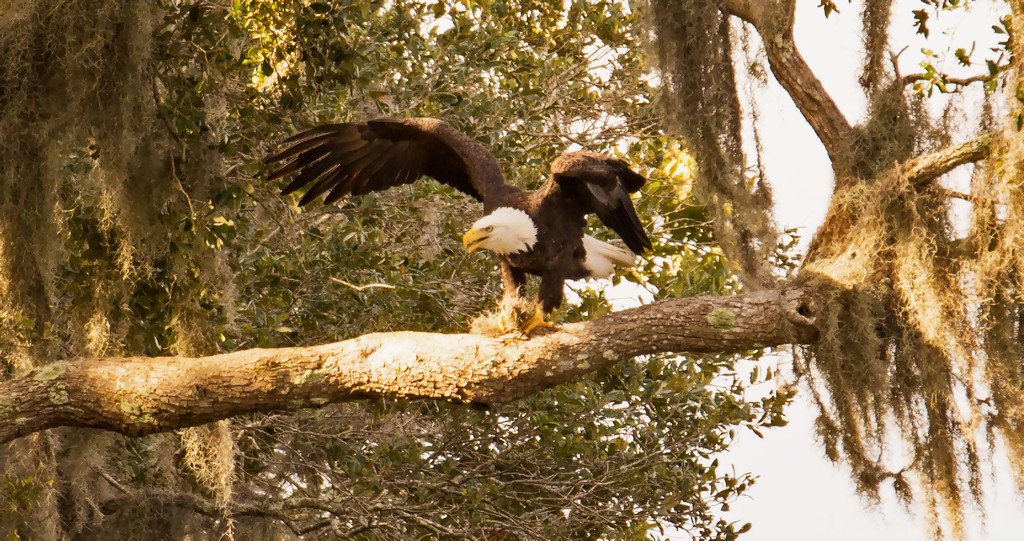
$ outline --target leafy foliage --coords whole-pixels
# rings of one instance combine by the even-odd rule
[[[714,211],[716,228],[722,248],[730,259],[738,263],[738,271],[745,284],[753,288],[765,288],[774,283],[774,277],[767,263],[775,249],[777,234],[770,219],[771,193],[760,177],[747,178],[741,141],[741,112],[733,64],[731,31],[721,2],[703,1],[684,3],[655,1],[651,3],[650,24],[654,33],[654,51],[663,80],[668,124],[684,138],[696,161],[699,174],[697,180],[698,193]]]

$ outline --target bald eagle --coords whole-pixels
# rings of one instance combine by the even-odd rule
[[[625,162],[596,153],[582,151],[565,153],[552,163],[550,180],[537,190],[528,193],[506,183],[496,157],[481,144],[441,120],[429,118],[406,118],[323,125],[299,132],[284,142],[286,148],[267,159],[268,163],[285,162],[268,177],[272,180],[299,173],[281,192],[286,195],[312,183],[298,203],[304,206],[325,193],[325,205],[349,194],[359,195],[413,182],[425,175],[482,201],[485,213],[463,236],[463,244],[469,252],[482,248],[495,252],[499,260],[505,296],[525,296],[526,274],[540,276],[536,313],[520,328],[525,333],[540,325],[549,325],[544,318],[562,304],[564,280],[610,276],[616,266],[633,266],[636,255],[652,247],[628,195],[641,189],[646,178],[632,171]],[[583,234],[587,215],[592,213],[621,237],[628,250]]]

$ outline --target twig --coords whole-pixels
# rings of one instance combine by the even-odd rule
[[[388,284],[378,283],[374,283],[362,285],[355,285],[343,280],[333,277],[329,277],[330,280],[353,289],[358,291],[362,291],[366,289],[375,288],[381,288],[394,289],[395,286]]]
[[[980,74],[969,77],[963,78],[948,77],[940,76],[938,79],[945,84],[951,84],[960,87],[964,87],[977,82],[983,82],[990,79],[993,75],[985,74]],[[922,81],[929,81],[937,78],[923,73],[907,74],[901,78],[904,85]]]
[[[928,188],[950,198],[956,198],[973,203],[977,200],[973,195],[953,190],[934,184],[929,184]]]
[[[129,491],[126,489],[116,480],[106,472],[98,468],[93,467],[93,470],[109,483],[109,484],[122,493],[129,496]]]

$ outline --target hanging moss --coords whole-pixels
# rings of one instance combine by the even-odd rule
[[[663,82],[663,101],[668,126],[683,137],[697,164],[696,186],[700,197],[714,211],[716,232],[726,256],[739,264],[738,270],[747,286],[765,287],[774,281],[767,263],[777,244],[777,234],[771,223],[771,193],[759,175],[748,177],[741,148],[741,114],[733,66],[730,26],[721,1],[705,0],[681,3],[662,0],[653,0],[650,6],[650,24],[654,31],[652,45]]]
[[[819,232],[814,257],[805,264],[801,279],[822,293],[823,337],[798,360],[799,371],[813,390],[822,412],[818,430],[833,460],[842,459],[851,466],[860,492],[877,499],[881,484],[909,472],[926,497],[942,503],[948,523],[958,528],[965,493],[976,503],[980,501],[980,484],[964,480],[978,478],[977,446],[968,412],[959,412],[955,397],[965,392],[973,399],[973,390],[962,385],[974,375],[974,354],[977,349],[961,281],[965,268],[961,260],[951,258],[947,200],[940,195],[916,190],[897,169],[877,178],[871,183],[858,183],[835,194],[828,225]],[[904,446],[911,451],[911,459],[893,470],[889,461]],[[893,434],[899,434],[903,445],[893,445]]]
[[[861,14],[863,29],[863,39],[865,54],[863,70],[859,82],[868,95],[872,95],[881,85],[885,76],[885,62],[889,47],[888,38],[892,6],[892,0],[865,0]]]
[[[960,536],[965,505],[981,506],[981,449],[991,448],[998,434],[1006,445],[1018,480],[1024,479],[1019,460],[1024,442],[1018,437],[1022,402],[1020,314],[1022,193],[1018,136],[1004,137],[997,159],[976,168],[970,192],[971,230],[966,238],[958,237],[949,218],[949,194],[942,189],[910,184],[897,164],[947,142],[927,127],[920,103],[893,85],[874,94],[868,121],[858,130],[854,147],[857,158],[848,178],[839,179],[827,218],[812,244],[800,279],[822,292],[823,338],[798,360],[798,371],[811,387],[822,414],[817,424],[830,458],[850,464],[860,492],[876,500],[883,486],[891,486],[903,502],[921,501],[938,520],[934,534]]]
[[[170,129],[157,109],[171,96],[157,84],[158,57],[157,28],[166,12],[151,3],[78,0],[57,3],[16,0],[0,7],[0,256],[0,373],[55,359],[120,353],[135,320],[129,308],[139,287],[164,281],[153,277],[169,271],[194,280],[172,279],[174,287],[185,292],[172,320],[156,323],[177,333],[179,351],[195,354],[214,352],[208,314],[199,317],[199,303],[208,302],[212,291],[230,302],[230,276],[221,258],[167,211],[182,215],[190,196],[209,198],[209,185],[223,173],[223,163],[211,149],[215,142],[200,138],[185,142]],[[38,482],[42,492],[26,510],[20,534],[43,539],[77,534],[101,518],[94,499],[111,486],[91,472],[107,467],[109,438],[63,430],[36,440],[17,443],[12,451],[28,461],[6,461],[0,476]],[[231,462],[221,455],[197,454],[193,464],[209,457],[209,464]],[[197,181],[182,184],[181,173]]]
[[[65,261],[69,202],[61,198],[62,186],[71,168],[87,166],[93,173],[75,176],[75,181],[93,184],[99,207],[98,224],[113,243],[117,272],[123,276],[135,273],[137,259],[151,258],[156,249],[151,240],[156,211],[153,195],[161,193],[161,177],[153,161],[167,156],[159,147],[163,138],[156,136],[150,65],[154,9],[143,5],[82,1],[56,7],[46,2],[15,2],[7,7],[0,23],[0,78],[0,131],[6,135],[0,145],[0,243],[0,309],[10,317],[31,319],[37,331],[62,319],[54,270]],[[84,318],[93,320],[86,343],[102,350],[104,319],[111,306],[100,306]],[[125,284],[105,283],[96,298],[110,300],[124,294]],[[6,361],[22,367],[32,357],[46,359],[48,352],[36,349],[23,358],[8,357]]]

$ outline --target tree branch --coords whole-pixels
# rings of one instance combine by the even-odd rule
[[[671,352],[733,352],[792,343],[811,343],[816,337],[813,301],[807,291],[796,287],[734,296],[670,299],[585,322],[565,325],[526,340],[469,334],[440,334],[411,332],[377,333],[321,346],[249,350],[198,358],[187,357],[84,359],[55,362],[0,382],[0,444],[44,429],[61,426],[95,427],[137,436],[202,424],[246,413],[291,410],[376,396],[428,398],[481,405],[509,402],[636,355]]]
[[[326,504],[322,501],[305,498],[297,498],[285,505],[278,503],[263,503],[247,504],[232,502],[224,507],[194,494],[155,489],[149,489],[126,493],[107,500],[100,504],[100,511],[105,515],[114,514],[124,509],[131,509],[137,507],[141,501],[147,501],[155,505],[180,507],[214,519],[229,517],[235,518],[252,517],[264,518],[280,522],[290,529],[294,534],[299,536],[331,526],[330,520],[315,520],[303,527],[296,524],[285,510],[306,509],[323,510]],[[109,481],[113,481],[108,476],[104,476]]]
[[[918,188],[922,188],[940,176],[961,165],[977,162],[987,157],[991,150],[992,137],[988,135],[983,135],[971,141],[948,147],[939,151],[914,158],[902,165],[903,173],[907,179],[908,183]]]
[[[959,87],[965,87],[978,82],[985,82],[993,77],[989,74],[980,74],[964,78],[948,77],[943,77],[940,79],[943,84],[952,85]],[[916,73],[902,76],[901,81],[903,85],[911,84],[922,81],[930,81],[935,80],[934,76],[924,73]]]
[[[793,37],[796,0],[727,0],[725,13],[736,16],[753,25],[762,38],[772,73],[787,92],[822,142],[835,167],[846,163],[848,140],[853,129],[839,108],[797,50]]]

